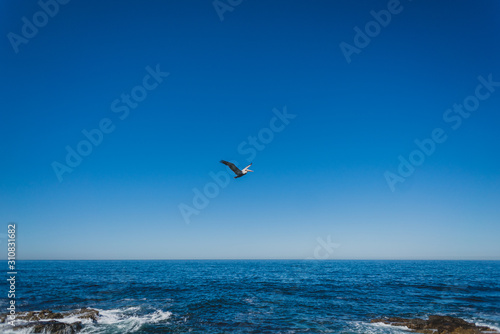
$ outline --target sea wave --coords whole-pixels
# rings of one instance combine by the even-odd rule
[[[491,323],[481,322],[474,322],[476,326],[485,326],[495,330],[499,332],[500,332],[500,327],[498,326],[492,325]]]
[[[142,327],[149,324],[157,324],[165,322],[172,317],[172,312],[159,309],[148,312],[139,307],[126,307],[122,308],[112,309],[107,310],[99,309],[91,309],[98,311],[99,315],[95,321],[88,318],[81,318],[72,311],[61,313],[69,315],[62,318],[57,317],[44,319],[36,322],[40,323],[54,321],[67,324],[81,323],[83,327],[79,333],[95,334],[104,333],[110,334],[115,333],[133,333],[141,330]],[[36,321],[15,320],[15,325],[25,327],[14,330],[9,324],[0,324],[0,332],[8,334],[24,334],[33,333],[33,328],[28,325]]]
[[[349,327],[353,333],[366,334],[395,334],[408,333],[409,329],[405,326],[393,326],[382,323],[370,323],[359,321],[349,322]]]

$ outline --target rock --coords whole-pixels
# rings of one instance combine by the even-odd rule
[[[98,311],[94,309],[87,308],[83,308],[79,310],[74,312],[70,312],[71,315],[75,315],[80,319],[89,319],[95,322],[98,320],[99,315],[99,311]]]
[[[23,312],[16,313],[15,321],[19,320],[27,322],[16,326],[12,329],[17,330],[28,329],[30,333],[41,333],[64,334],[70,334],[79,332],[83,327],[81,320],[70,324],[55,320],[67,317],[75,317],[84,320],[90,320],[96,323],[100,315],[98,310],[87,308],[83,308],[81,309],[75,310],[68,312],[54,312],[50,310]],[[5,314],[0,315],[0,322],[4,323],[7,315]]]
[[[71,334],[76,333],[82,329],[82,325],[81,322],[77,322],[70,324],[60,322],[58,321],[53,320],[49,321],[39,321],[18,326],[16,326],[12,329],[17,330],[25,329],[29,328],[30,333],[40,333],[63,334]]]
[[[22,312],[16,314],[16,319],[20,320],[31,321],[47,320],[52,319],[59,319],[64,318],[64,315],[60,313],[55,313],[49,310],[44,310],[40,311]]]
[[[61,319],[65,317],[71,316],[75,316],[80,319],[89,319],[95,322],[99,316],[99,311],[94,309],[86,308],[76,310],[72,311],[63,313],[54,312],[50,310],[35,311],[25,312],[20,312],[16,314],[16,320],[32,321],[49,320]],[[4,323],[6,315],[0,315],[0,322]]]
[[[477,326],[462,319],[449,316],[430,315],[428,320],[420,319],[408,319],[396,317],[374,319],[370,321],[373,323],[381,322],[389,325],[398,326],[405,326],[414,331],[419,333],[430,334],[470,334],[493,333],[500,333],[500,332],[485,326]]]

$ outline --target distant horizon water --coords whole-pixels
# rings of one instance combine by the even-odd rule
[[[112,258],[98,259],[65,259],[17,259],[16,261],[22,262],[25,261],[320,261],[318,262],[327,261],[487,261],[500,262],[500,258],[482,258],[474,259],[476,258],[453,259],[442,258],[434,259],[424,259],[418,258],[414,259],[408,258],[340,258],[317,259],[311,258],[238,258],[170,258],[172,259],[164,258],[157,258],[135,259],[131,258],[127,259]]]

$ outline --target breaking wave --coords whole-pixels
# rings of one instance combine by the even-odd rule
[[[43,322],[56,321],[67,324],[73,324],[79,322],[82,324],[82,329],[78,332],[92,334],[104,333],[108,334],[117,333],[134,333],[140,331],[148,325],[166,323],[172,316],[172,312],[160,310],[155,310],[151,312],[145,312],[139,307],[129,307],[107,310],[97,309],[92,309],[98,311],[99,315],[96,320],[79,318],[78,315],[72,314],[72,312],[68,312],[69,315],[63,318],[44,319],[37,322]],[[14,330],[7,324],[0,324],[0,332],[5,333],[26,334],[33,333],[33,327],[28,327]],[[34,321],[28,321],[16,320],[16,326],[21,326],[28,325]]]

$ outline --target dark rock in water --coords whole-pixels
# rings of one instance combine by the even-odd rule
[[[61,319],[70,316],[74,316],[80,319],[89,319],[96,322],[99,316],[99,311],[94,309],[86,308],[79,309],[62,313],[54,312],[50,310],[35,311],[25,312],[20,312],[16,314],[16,320],[32,321],[49,320]],[[0,323],[4,323],[6,316],[5,314],[0,316]]]
[[[65,317],[60,313],[55,313],[49,310],[43,310],[41,311],[21,312],[16,315],[16,319],[18,320],[33,321],[45,320],[54,319],[60,319]]]
[[[31,333],[40,333],[63,334],[71,334],[76,333],[82,329],[82,325],[81,322],[77,322],[70,324],[60,322],[53,320],[49,321],[39,321],[19,326],[16,326],[12,329],[17,330],[29,328]]]
[[[462,319],[449,316],[430,315],[428,320],[420,319],[408,319],[396,317],[374,319],[370,321],[373,323],[379,322],[394,326],[405,326],[414,331],[419,333],[430,334],[473,334],[500,333],[500,332],[485,326],[477,326]]]
[[[89,320],[96,322],[99,317],[99,311],[88,308],[83,308],[67,312],[60,313],[49,310],[22,312],[17,313],[15,318],[16,322],[20,320],[25,323],[13,327],[13,330],[29,329],[30,333],[40,333],[63,334],[71,334],[79,332],[83,327],[82,322],[78,321],[71,323],[66,323],[55,320],[67,317],[75,317],[84,320]],[[0,322],[4,323],[6,319],[6,314],[0,316]]]
[[[73,315],[80,319],[89,319],[95,322],[98,320],[99,315],[99,311],[98,311],[94,309],[86,308],[82,308],[82,309],[70,312],[68,315]]]

